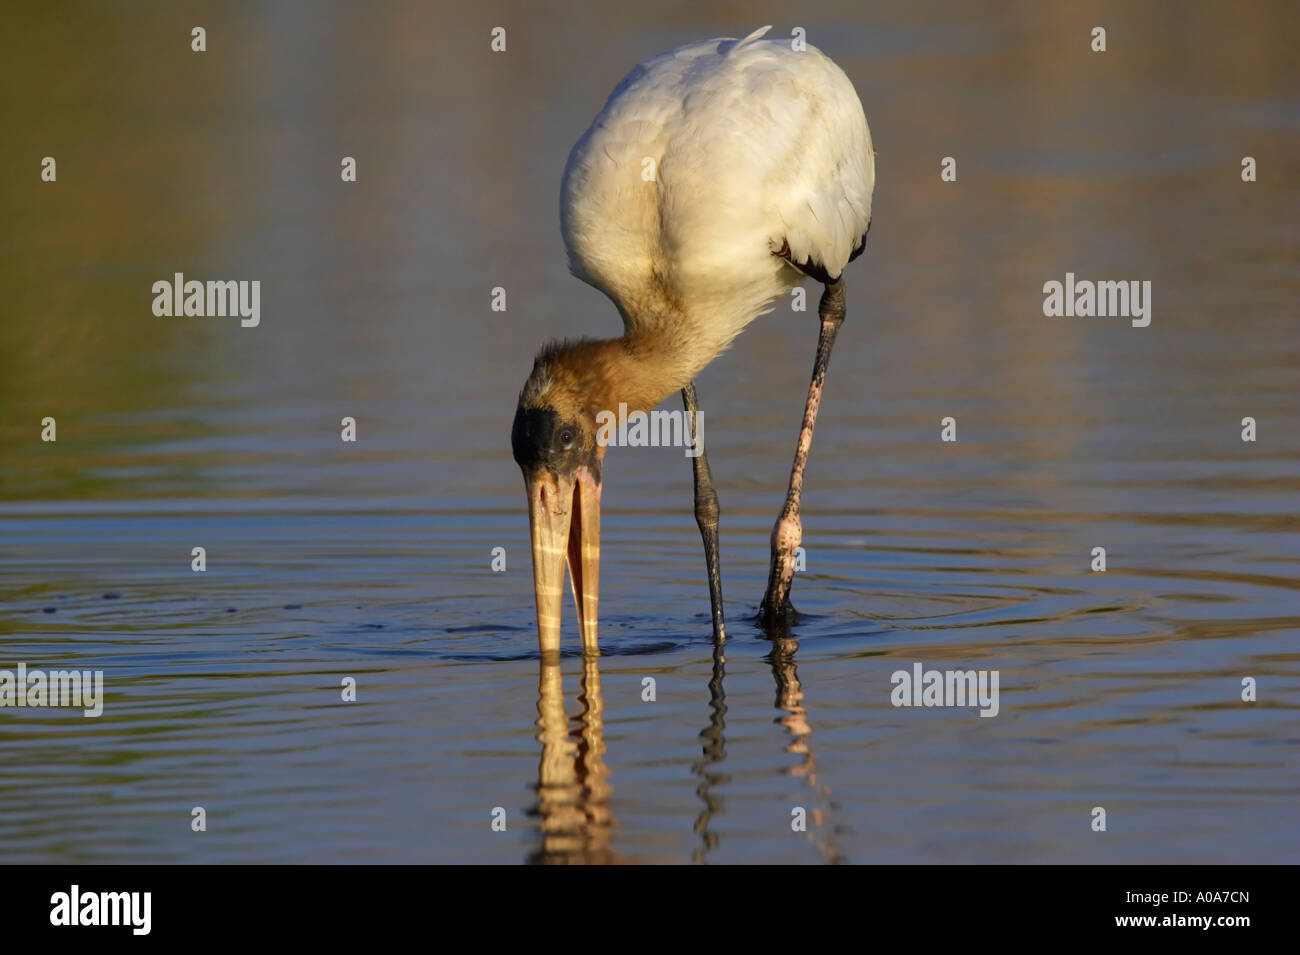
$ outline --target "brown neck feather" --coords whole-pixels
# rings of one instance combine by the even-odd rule
[[[584,341],[571,346],[563,355],[555,373],[567,379],[565,389],[581,401],[587,414],[592,416],[602,410],[617,412],[620,403],[626,403],[628,411],[648,411],[689,382],[690,374],[672,351],[648,336],[626,335],[620,338]]]

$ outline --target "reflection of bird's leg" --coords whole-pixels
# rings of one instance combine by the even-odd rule
[[[816,773],[816,763],[810,741],[812,730],[803,702],[804,696],[795,661],[799,642],[790,638],[774,638],[772,651],[768,658],[777,686],[776,706],[786,714],[778,721],[790,732],[791,740],[785,751],[800,755],[803,760],[789,771],[790,775],[804,779],[821,801],[829,806],[830,794],[828,787],[819,785]],[[827,820],[821,806],[814,806],[809,816],[809,834],[823,855],[833,864],[845,861],[829,835],[824,835]]]
[[[710,597],[714,640],[721,643],[725,638],[723,605],[720,573],[718,528],[719,518],[718,500],[702,440],[697,427],[698,404],[694,383],[690,382],[681,392],[687,416],[692,446],[699,453],[693,459],[695,517],[704,543]]]
[[[712,792],[712,787],[724,785],[729,780],[725,774],[708,771],[711,766],[720,765],[725,758],[725,720],[726,710],[724,686],[725,662],[722,643],[715,642],[713,646],[713,668],[709,684],[710,696],[710,724],[698,734],[703,741],[702,758],[693,764],[692,771],[701,779],[696,791],[705,804],[696,821],[695,832],[701,836],[702,846],[693,854],[693,861],[701,864],[707,861],[706,854],[717,846],[717,836],[708,829],[709,824],[715,814],[720,814],[722,807],[721,798]]]
[[[772,531],[771,544],[772,551],[769,579],[759,612],[759,621],[767,629],[781,629],[789,624],[793,612],[788,600],[794,569],[794,554],[802,539],[800,509],[804,472],[811,445],[830,356],[836,336],[845,314],[845,296],[843,279],[836,279],[827,283],[819,304],[820,328],[818,348],[784,508]]]
[[[773,649],[769,659],[777,685],[776,706],[787,714],[778,720],[790,732],[792,739],[786,751],[804,756],[803,762],[791,770],[792,775],[807,777],[811,785],[815,782],[814,769],[815,765],[807,741],[811,731],[803,704],[803,693],[794,658],[798,645],[796,640],[789,638],[775,638],[773,642]]]

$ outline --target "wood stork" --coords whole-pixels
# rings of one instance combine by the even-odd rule
[[[754,319],[808,275],[822,282],[819,341],[785,504],[772,532],[770,575],[758,618],[769,629],[790,620],[789,594],[795,550],[801,541],[800,501],[804,475],[831,349],[845,314],[843,268],[862,251],[871,217],[875,156],[864,111],[852,84],[839,67],[813,46],[766,38],[768,26],[742,39],[716,39],[686,45],[637,65],[617,87],[569,156],[561,190],[561,223],[571,271],[612,299],[625,324],[621,338],[553,342],[540,351],[520,395],[512,432],[512,452],[523,472],[528,500],[539,640],[543,653],[559,650],[564,565],[567,559],[585,652],[596,652],[601,474],[605,445],[597,441],[596,415],[620,407],[647,412],[680,389],[690,422],[698,408],[693,379]],[[696,518],[704,542],[715,640],[725,639],[718,551],[718,507],[707,456],[693,458]]]

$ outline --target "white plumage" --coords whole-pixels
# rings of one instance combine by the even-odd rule
[[[618,307],[630,336],[656,339],[680,355],[679,375],[688,381],[756,317],[804,277],[782,257],[835,279],[861,245],[870,221],[875,172],[869,128],[858,95],[841,69],[812,45],[796,52],[789,40],[763,39],[767,26],[742,40],[720,39],[690,44],[641,63],[621,82],[569,156],[561,193],[562,229],[573,274],[606,293]]]

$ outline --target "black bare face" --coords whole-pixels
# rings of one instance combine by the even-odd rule
[[[514,458],[526,475],[544,469],[553,473],[571,475],[584,465],[599,479],[600,463],[594,442],[588,436],[578,420],[564,421],[556,410],[549,408],[527,408],[520,404],[514,420],[511,437]]]

